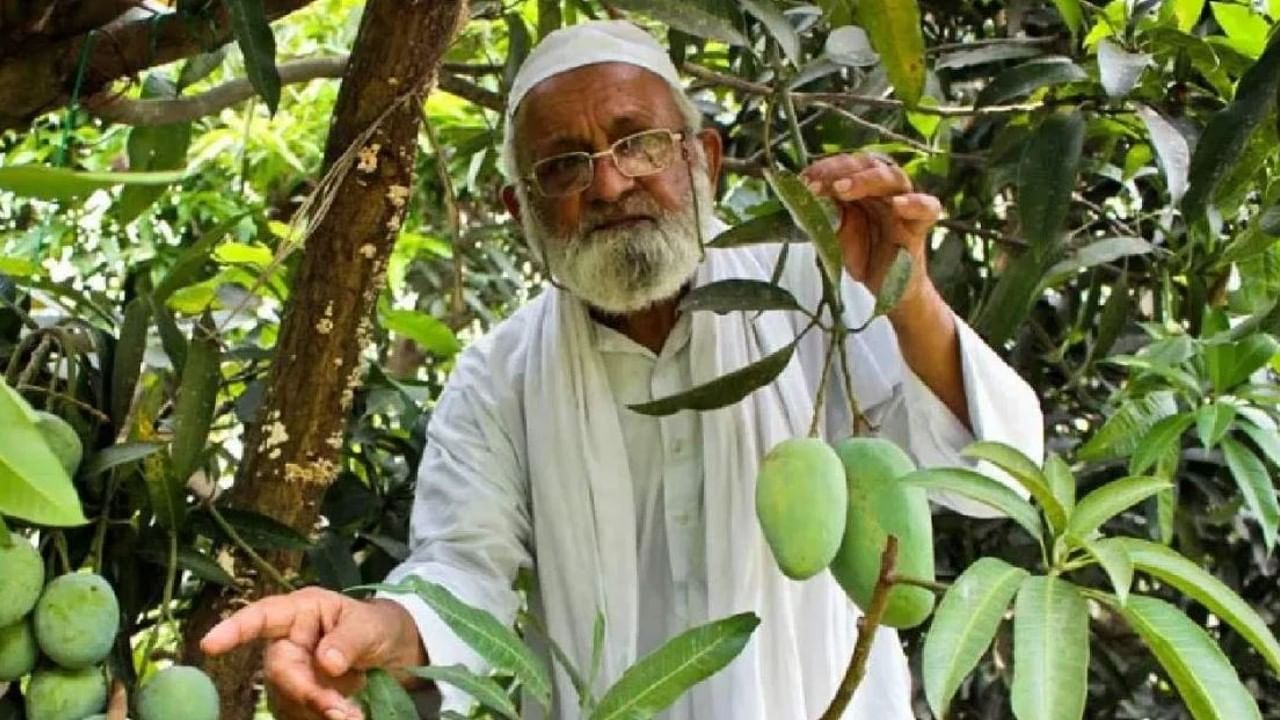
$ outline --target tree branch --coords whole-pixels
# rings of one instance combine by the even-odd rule
[[[60,2],[29,3],[23,8],[28,12],[0,32],[0,58],[19,57],[35,52],[53,43],[69,39],[107,25],[130,11],[144,4],[144,0],[64,0]]]
[[[82,96],[88,97],[102,90],[117,79],[131,76],[143,70],[185,58],[223,45],[232,38],[230,20],[223,3],[213,3],[208,18],[194,24],[189,16],[173,13],[125,23],[116,28],[95,30],[94,36],[82,35],[21,56],[0,60],[0,130],[25,127],[40,115],[65,103],[75,82],[78,64],[84,43],[92,42],[81,90]],[[264,0],[264,9],[269,20],[279,19],[309,4],[314,0]]]

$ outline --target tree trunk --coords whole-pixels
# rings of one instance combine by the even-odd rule
[[[320,190],[331,202],[309,234],[280,333],[258,422],[247,431],[244,456],[228,502],[233,506],[267,514],[307,535],[315,526],[322,497],[336,475],[347,412],[362,375],[360,356],[369,339],[369,326],[395,236],[403,218],[413,180],[422,105],[443,54],[465,17],[465,0],[369,0],[340,91],[325,154],[326,179]],[[185,661],[202,665],[213,677],[221,695],[223,720],[248,720],[253,715],[255,676],[260,666],[261,647],[252,647],[218,658],[201,658],[198,643],[205,632],[241,603],[281,590],[259,575],[244,596],[226,596],[211,586],[199,599],[185,630]],[[301,564],[298,553],[276,553],[266,559],[287,575]],[[238,560],[241,576],[248,565]]]

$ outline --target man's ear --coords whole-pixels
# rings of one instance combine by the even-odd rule
[[[713,128],[704,128],[697,133],[697,140],[701,143],[707,164],[707,170],[714,196],[718,186],[723,155],[723,145],[721,137],[717,130]]]
[[[521,218],[521,209],[516,191],[514,185],[506,185],[501,188],[500,194],[502,202],[514,219],[518,222]]]

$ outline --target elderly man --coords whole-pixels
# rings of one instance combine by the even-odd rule
[[[763,619],[749,645],[727,668],[683,697],[664,717],[705,720],[800,720],[819,716],[839,682],[856,634],[857,609],[827,573],[800,584],[782,576],[754,520],[753,483],[760,458],[778,441],[807,433],[829,338],[808,332],[778,380],[728,409],[655,418],[634,413],[627,405],[679,392],[772,353],[795,339],[808,321],[801,313],[680,314],[677,302],[689,287],[728,278],[769,279],[779,246],[702,252],[698,239],[717,230],[711,210],[721,157],[721,139],[701,123],[663,49],[643,31],[624,22],[597,22],[552,32],[527,59],[511,89],[507,119],[505,202],[557,283],[464,353],[434,413],[420,470],[411,536],[412,555],[389,580],[415,575],[443,585],[467,602],[511,621],[522,602],[511,584],[520,567],[534,568],[538,581],[529,605],[577,665],[589,665],[593,618],[603,612],[607,634],[598,693],[637,659],[684,629],[744,610]],[[1012,443],[1034,458],[1042,454],[1041,416],[1034,394],[944,303],[924,273],[927,236],[941,209],[935,197],[915,191],[901,169],[870,155],[823,158],[803,173],[812,190],[841,204],[840,236],[848,275],[841,288],[849,326],[862,324],[898,247],[913,253],[916,271],[897,309],[848,341],[854,396],[881,434],[901,444],[922,464],[960,464],[959,450],[976,437]],[[272,640],[265,659],[275,710],[284,718],[359,718],[359,712],[344,696],[371,666],[465,663],[483,672],[478,658],[420,600],[402,595],[361,602],[315,588],[257,602],[211,630],[202,646],[213,654],[259,637]],[[895,632],[879,630],[867,678],[844,717],[859,720],[909,720],[911,679]],[[821,284],[809,246],[795,246],[780,281],[808,308],[820,303]],[[832,382],[819,412],[828,438],[842,437],[851,426],[842,382]],[[576,697],[567,677],[557,672],[554,718],[576,717]],[[967,513],[982,512],[955,498],[934,498]]]

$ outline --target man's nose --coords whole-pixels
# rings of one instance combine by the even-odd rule
[[[609,154],[595,159],[593,163],[594,171],[591,185],[587,189],[588,199],[609,202],[616,201],[632,189],[636,183],[635,179],[627,176],[620,171],[614,158]]]

